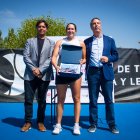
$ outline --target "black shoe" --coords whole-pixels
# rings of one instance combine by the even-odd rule
[[[88,130],[88,131],[92,133],[96,131],[96,125],[91,125]]]
[[[119,134],[119,130],[115,127],[117,126],[109,126],[110,131],[115,134]]]

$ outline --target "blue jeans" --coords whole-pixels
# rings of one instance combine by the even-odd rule
[[[113,84],[113,80],[109,81],[104,78],[103,71],[102,69],[96,69],[92,67],[90,68],[89,68],[87,76],[89,92],[89,101],[90,99],[89,107],[89,111],[90,115],[89,116],[89,120],[91,125],[97,125],[98,119],[98,106],[97,102],[100,90],[100,86],[102,91],[101,91],[103,96],[104,96],[105,105],[106,109],[106,119],[109,126],[115,125],[114,108],[114,106],[112,98]]]
[[[47,92],[50,81],[43,81],[40,79],[36,78],[30,81],[26,81],[26,80],[24,81],[25,95],[25,101],[24,105],[25,109],[25,122],[30,122],[31,124],[31,120],[33,116],[33,102],[36,90],[37,90],[38,95],[37,97],[38,103],[37,118],[37,122],[42,122],[43,124],[45,116],[46,102],[46,92]]]

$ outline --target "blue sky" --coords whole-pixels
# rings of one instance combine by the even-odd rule
[[[3,38],[7,35],[9,27],[10,28],[14,28],[15,30],[21,27],[21,22],[28,18],[32,17],[45,16],[49,15],[54,18],[64,18],[68,24],[68,22],[74,22],[77,26],[78,30],[77,35],[80,36],[90,36],[92,35],[92,31],[90,29],[89,24],[90,20],[94,17],[99,17],[102,21],[103,33],[107,35],[111,36],[115,39],[117,47],[128,48],[140,48],[140,44],[137,42],[140,42],[140,0],[68,0],[42,0],[38,1],[32,0],[0,0],[0,29],[3,33]]]

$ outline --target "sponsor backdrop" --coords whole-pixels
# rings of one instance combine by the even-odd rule
[[[115,78],[114,81],[114,97],[115,102],[140,102],[140,50],[136,49],[135,49],[118,48],[119,56],[119,61],[117,61],[114,65]],[[23,49],[0,49],[0,102],[23,102],[24,100],[24,81],[23,77],[25,68],[25,65],[23,61]],[[83,75],[82,78],[81,99],[82,104],[83,103],[87,103],[89,102],[88,95],[87,83],[85,79],[85,65],[83,65],[82,68]],[[51,104],[51,100],[55,98],[52,98],[57,94],[55,88],[55,82],[53,79],[50,84],[50,86],[49,90],[47,94],[46,102]],[[66,103],[72,103],[72,98],[70,89],[68,88],[67,92]],[[103,97],[100,92],[98,103],[103,103],[104,101]],[[61,37],[50,37],[55,40],[57,40]],[[55,99],[57,102],[57,95]],[[85,38],[86,37],[81,37],[81,39]],[[55,75],[55,69],[54,71],[54,77]],[[37,95],[35,98],[36,99]]]

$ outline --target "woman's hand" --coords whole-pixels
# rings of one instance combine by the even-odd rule
[[[59,75],[60,69],[60,67],[58,66],[55,67],[57,75]]]
[[[80,65],[85,64],[86,63],[86,59],[81,59],[80,61]]]

